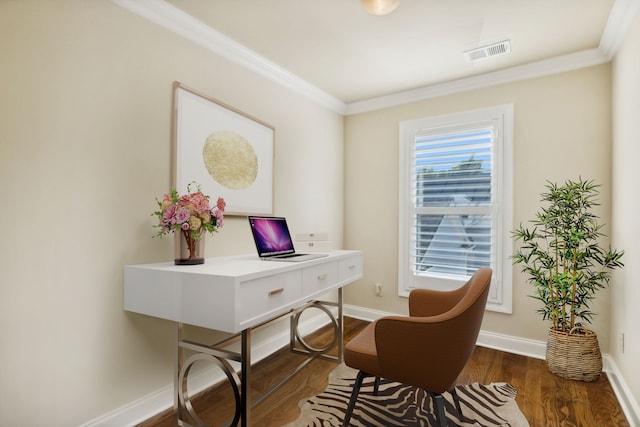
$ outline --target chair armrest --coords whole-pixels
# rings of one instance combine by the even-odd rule
[[[424,289],[416,289],[412,290],[409,296],[409,312],[411,317],[425,317],[440,314],[448,311],[454,308],[466,295],[472,287],[482,284],[483,290],[485,285],[488,287],[490,283],[492,272],[490,268],[480,268],[463,286],[451,291],[440,291]]]
[[[466,290],[464,287],[451,291],[440,291],[425,289],[413,289],[409,296],[409,315],[413,317],[425,317],[432,316],[447,312],[457,304]]]

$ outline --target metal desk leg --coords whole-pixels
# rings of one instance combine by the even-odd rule
[[[251,399],[250,395],[251,369],[251,330],[249,329],[242,330],[241,345],[241,423],[242,427],[246,427],[250,426],[250,417]]]
[[[291,317],[291,351],[309,356],[296,369],[260,396],[254,402],[251,397],[251,328],[243,330],[240,334],[241,353],[226,350],[224,344],[238,337],[237,335],[213,345],[206,345],[184,340],[184,329],[182,323],[176,322],[175,334],[174,393],[175,427],[189,427],[206,425],[195,412],[187,388],[187,378],[194,363],[201,360],[214,363],[225,373],[234,392],[236,408],[233,420],[226,425],[247,427],[251,426],[251,408],[259,403],[276,389],[316,358],[340,362],[343,358],[343,338],[344,330],[343,307],[343,290],[338,288],[338,302],[313,301],[297,310],[284,314]],[[301,314],[307,309],[312,307],[323,310],[329,317],[334,328],[334,340],[324,348],[316,349],[305,342],[298,330],[298,321]],[[231,361],[240,362],[240,379],[236,371],[229,363]],[[335,319],[329,307],[338,307],[338,315]],[[327,353],[336,346],[338,351],[337,357]],[[186,359],[184,349],[196,352]],[[296,343],[300,344],[301,348],[296,347]]]
[[[176,322],[175,329],[174,368],[174,407],[175,415],[174,426],[179,427],[183,425],[181,420],[183,419],[182,409],[179,400],[178,390],[180,386],[179,379],[180,372],[183,364],[183,358],[182,351],[180,344],[183,340],[183,324],[179,322]]]
[[[341,286],[338,290],[338,326],[339,324],[337,335],[338,333],[338,363],[342,363],[343,359],[344,349],[344,328],[343,305],[343,289]]]

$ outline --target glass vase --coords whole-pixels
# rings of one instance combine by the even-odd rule
[[[176,265],[192,265],[203,264],[205,261],[204,255],[205,239],[205,234],[200,231],[200,239],[194,239],[189,231],[190,230],[182,230],[179,232],[174,233],[174,256]]]

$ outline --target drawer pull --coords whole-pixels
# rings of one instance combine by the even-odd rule
[[[321,274],[317,276],[317,278],[319,281],[324,280],[327,278],[327,274],[325,273],[326,274]]]
[[[351,266],[350,264],[348,268],[351,270],[355,269],[356,267],[356,265],[352,264]]]
[[[284,288],[280,288],[278,289],[272,290],[268,292],[269,297],[270,296],[274,296],[279,294],[283,292],[284,292]]]

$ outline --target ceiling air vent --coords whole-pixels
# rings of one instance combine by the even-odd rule
[[[478,60],[483,59],[494,56],[505,54],[511,52],[510,44],[509,40],[499,42],[484,46],[464,52],[464,54],[468,61],[472,62]]]

